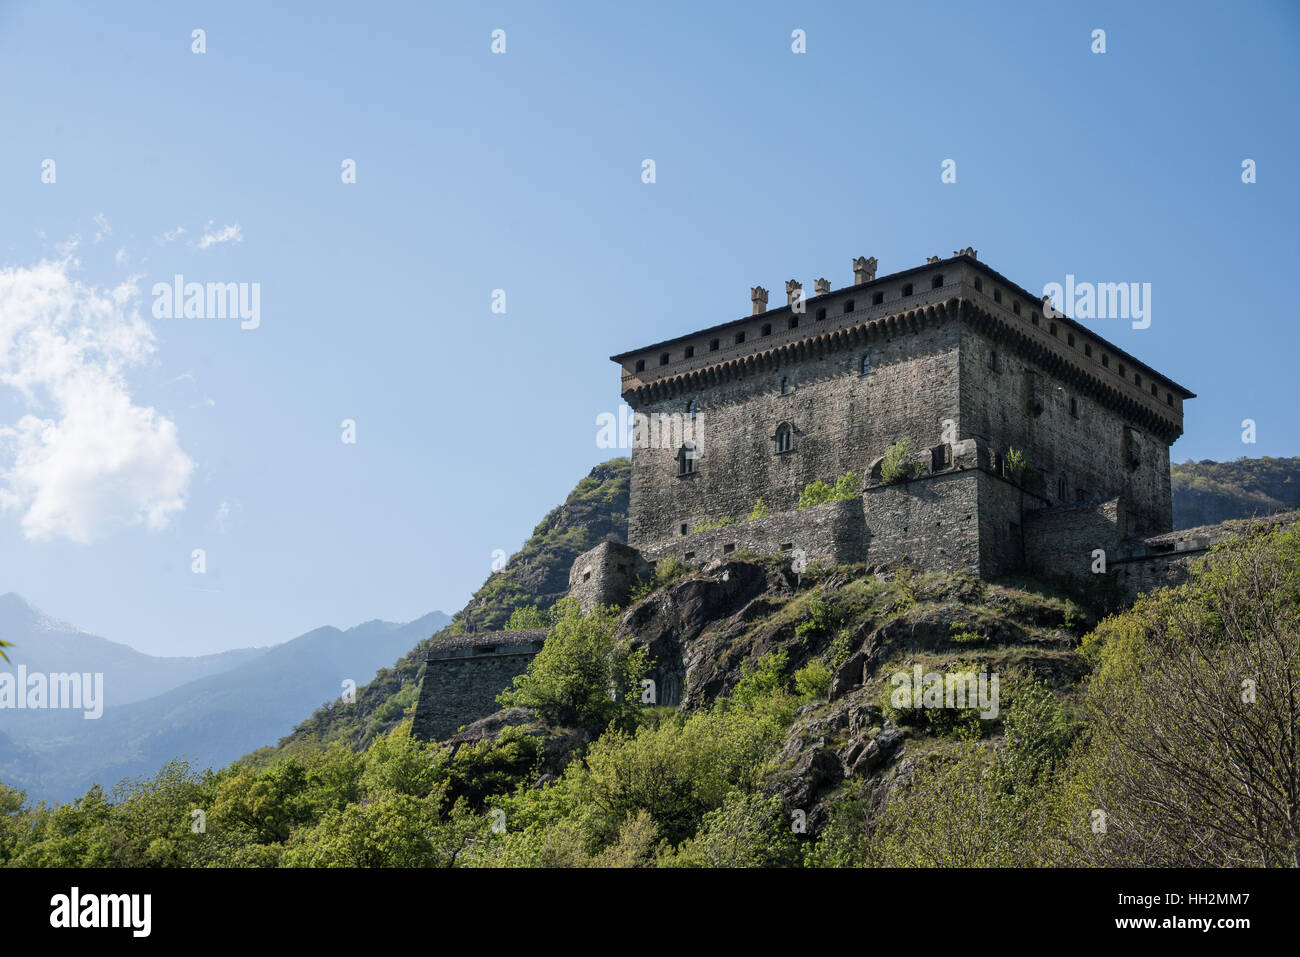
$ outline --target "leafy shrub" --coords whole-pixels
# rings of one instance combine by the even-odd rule
[[[859,494],[860,476],[855,472],[851,471],[837,478],[833,487],[820,479],[807,485],[801,494],[797,506],[799,510],[833,501],[856,498]]]
[[[724,517],[715,519],[706,517],[690,529],[690,534],[694,534],[722,528],[735,524],[735,519],[728,517]]]
[[[909,439],[903,438],[891,445],[884,455],[881,464],[881,481],[886,484],[893,484],[912,478],[915,472],[915,467],[910,458],[912,447]]]
[[[820,658],[814,658],[803,668],[796,671],[794,676],[796,691],[799,697],[808,701],[822,700],[828,696],[830,681],[830,673],[825,664]]]
[[[554,625],[541,651],[531,661],[526,672],[514,679],[513,686],[497,697],[501,707],[524,707],[534,709],[546,720],[559,725],[574,724],[601,728],[632,711],[639,696],[639,682],[646,669],[645,649],[634,650],[613,636],[617,610],[603,607],[584,618],[575,599],[568,597],[558,602],[554,614]]]
[[[765,518],[769,515],[769,508],[760,496],[756,501],[752,510],[749,516],[749,521],[753,521]]]

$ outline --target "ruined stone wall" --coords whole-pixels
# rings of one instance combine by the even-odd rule
[[[809,355],[774,368],[634,407],[642,413],[683,414],[688,401],[695,400],[704,430],[693,474],[679,476],[677,448],[634,449],[630,496],[629,544],[640,547],[667,540],[707,518],[746,518],[760,497],[773,513],[793,511],[803,488],[816,480],[831,482],[850,470],[865,478],[870,463],[898,439],[908,436],[915,447],[930,446],[939,440],[942,419],[956,416],[958,327],[954,319],[941,319],[913,330],[875,338],[857,348]],[[793,427],[793,449],[778,453],[774,435],[783,423]],[[815,332],[815,314],[800,317]],[[870,357],[869,373],[862,375],[862,355]],[[788,394],[781,394],[781,379],[788,379]]]
[[[780,513],[752,521],[740,521],[730,526],[668,539],[646,548],[644,553],[651,561],[670,556],[688,563],[700,565],[747,550],[759,555],[782,554],[793,556],[796,550],[803,549],[806,561],[832,565],[853,563],[863,558],[863,520],[861,499],[854,499],[831,502],[801,510]]]
[[[569,596],[576,598],[584,614],[588,614],[598,605],[622,605],[627,599],[635,583],[649,574],[649,567],[637,549],[618,542],[603,542],[576,559],[571,568],[569,580]]]
[[[1172,507],[1168,445],[1160,438],[1140,428],[1109,407],[1049,374],[1042,366],[1019,355],[969,326],[962,326],[959,436],[979,438],[1004,457],[1009,447],[1024,451],[1030,467],[1043,473],[1045,494],[1052,506],[1124,495],[1129,508],[1132,534],[1150,536],[1172,528]],[[1031,401],[1042,407],[1036,415],[1031,410]],[[1138,461],[1136,467],[1129,467],[1130,453]],[[1136,428],[1137,438],[1125,431]],[[1078,414],[1071,412],[1071,398]]]
[[[436,642],[427,657],[413,721],[412,734],[423,740],[444,740],[462,726],[497,711],[496,696],[511,685],[514,678],[523,673],[544,642],[546,630],[484,633],[458,636]]]

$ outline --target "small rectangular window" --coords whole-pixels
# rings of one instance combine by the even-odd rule
[[[772,325],[770,323],[762,325],[761,335],[764,337],[770,336],[772,333]]]
[[[799,320],[797,316],[791,316],[788,321],[788,328],[793,329],[798,328],[799,324]]]
[[[710,341],[710,351],[717,351],[720,347],[720,339],[715,338]]]
[[[815,317],[817,321],[822,321],[826,319],[827,314],[826,309],[823,307],[817,310]]]
[[[942,274],[936,274],[932,279],[931,289],[937,289],[942,287],[944,283],[944,278]]]
[[[913,295],[913,286],[911,283],[903,284],[902,293],[901,293],[903,297],[907,297]]]
[[[635,369],[636,372],[643,372],[645,369],[645,359],[636,360]]]
[[[744,343],[745,339],[745,331],[740,331],[735,334],[734,340],[735,344],[739,344]]]
[[[883,303],[883,292],[877,292],[873,294],[872,303],[874,305],[879,305]]]
[[[661,354],[660,359],[660,366],[669,364],[670,358],[670,354],[666,352]]]

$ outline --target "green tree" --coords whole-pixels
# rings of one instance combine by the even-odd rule
[[[545,645],[530,663],[527,671],[515,679],[512,687],[497,697],[502,707],[531,707],[546,721],[556,724],[603,728],[616,719],[629,716],[639,707],[640,681],[647,667],[644,649],[634,649],[614,635],[618,609],[602,607],[583,617],[576,600],[570,597],[558,602],[553,613],[554,624]]]

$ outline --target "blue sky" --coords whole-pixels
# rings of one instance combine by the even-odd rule
[[[1075,11],[1046,4],[496,4],[32,3],[0,3],[0,257],[10,313],[0,321],[0,421],[0,584],[59,617],[155,654],[191,654],[284,640],[315,626],[456,610],[489,573],[494,549],[511,552],[606,451],[596,448],[595,415],[618,408],[618,373],[608,355],[747,314],[749,287],[825,277],[847,286],[854,255],[878,256],[882,275],[971,244],[990,265],[1030,290],[1065,278],[1152,283],[1152,325],[1092,319],[1092,328],[1196,392],[1174,460],[1300,454],[1294,367],[1300,336],[1290,295],[1297,253],[1300,12],[1291,4],[1099,4]],[[151,287],[180,273],[192,281],[260,284],[260,327],[225,319],[154,319]],[[90,303],[97,311],[94,349],[69,346]],[[19,354],[13,327],[47,351]],[[1242,419],[1257,420],[1257,443],[1242,444]],[[506,290],[506,314],[490,312],[492,289]],[[65,305],[46,317],[35,287]],[[492,30],[506,30],[506,54],[490,52]],[[1244,158],[1256,160],[1258,182],[1241,183]],[[956,160],[957,183],[940,182],[943,160]],[[807,53],[792,53],[792,30],[806,30]],[[342,160],[356,160],[356,183],[341,182]],[[193,29],[206,31],[206,53],[191,52]],[[643,159],[656,161],[656,183],[641,182]],[[1089,50],[1096,28],[1106,30],[1106,53]],[[356,421],[356,443],[341,441],[343,419]],[[56,182],[42,183],[43,160],[55,160]],[[206,550],[206,574],[191,571],[197,548]]]

